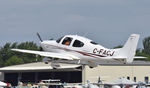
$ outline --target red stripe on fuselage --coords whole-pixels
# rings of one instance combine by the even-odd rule
[[[83,52],[82,51],[78,51],[69,49],[56,46],[52,45],[48,45],[50,46],[57,47],[59,49],[61,49],[67,51],[73,51],[81,54],[85,56],[88,56],[96,58],[98,57],[96,56],[101,57],[107,57],[105,56],[96,54]]]

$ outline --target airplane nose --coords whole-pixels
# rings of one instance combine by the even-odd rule
[[[43,44],[44,46],[44,41],[40,42],[41,47]]]
[[[40,45],[43,46],[49,44],[49,41],[44,41],[40,42]]]
[[[56,43],[53,41],[47,40],[49,41],[46,40],[41,42],[40,43],[41,46],[50,45],[54,45]]]
[[[42,42],[40,42],[40,47],[41,45],[40,50],[41,51],[45,50],[43,49],[45,44],[44,45],[44,41]]]

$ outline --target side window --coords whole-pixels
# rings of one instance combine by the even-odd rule
[[[78,40],[75,40],[73,44],[73,47],[83,47],[84,45],[84,43]]]
[[[72,40],[72,38],[68,37],[67,37],[63,40],[62,44],[65,45],[69,46]]]

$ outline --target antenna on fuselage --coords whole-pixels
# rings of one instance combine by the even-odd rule
[[[43,41],[39,33],[37,31],[37,35],[41,42],[43,42]]]

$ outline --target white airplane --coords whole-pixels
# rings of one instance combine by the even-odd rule
[[[98,44],[87,38],[81,36],[75,35],[66,35],[62,37],[57,40],[45,40],[43,41],[38,33],[37,34],[38,36],[41,41],[40,40],[40,44],[42,48],[44,51],[25,50],[23,49],[11,49],[14,51],[26,53],[34,54],[46,57],[43,62],[47,62],[51,61],[51,66],[55,67],[59,67],[59,63],[72,63],[84,65],[87,65],[92,68],[97,66],[102,62],[115,62],[120,63],[118,62],[125,63],[132,63],[134,58],[144,58],[142,57],[135,57],[135,54],[139,38],[140,35],[138,34],[132,34],[127,41],[123,47],[124,48],[112,49],[104,48],[104,47]]]

